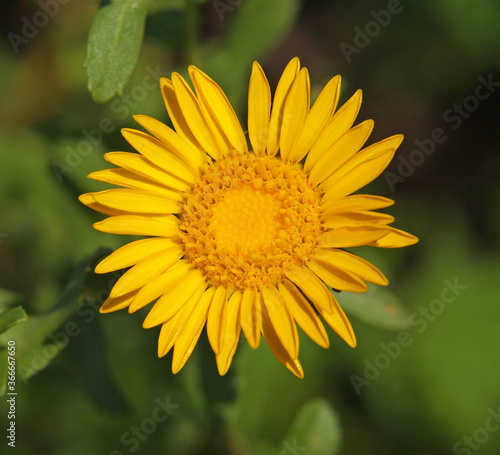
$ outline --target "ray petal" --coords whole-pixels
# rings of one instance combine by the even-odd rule
[[[172,372],[175,374],[180,371],[187,361],[194,349],[200,336],[206,321],[209,307],[212,300],[215,289],[215,287],[211,287],[205,291],[202,297],[193,310],[181,332],[175,344],[174,348],[172,364]]]
[[[271,93],[268,81],[261,66],[257,62],[253,62],[252,71],[249,84],[248,103],[248,128],[249,138],[254,152],[259,155],[264,154],[269,136],[269,128],[271,105]]]
[[[388,207],[394,204],[394,200],[379,196],[356,194],[329,202],[329,203],[320,205],[320,210],[323,216],[338,212],[364,210],[375,210]]]
[[[280,154],[283,161],[289,161],[291,158],[291,152],[296,140],[302,129],[309,109],[310,101],[310,85],[309,74],[306,68],[303,68],[296,77],[286,99],[284,109],[280,137]]]
[[[151,309],[143,323],[143,328],[150,328],[163,323],[173,317],[177,312],[181,310],[189,299],[193,296],[199,300],[207,285],[204,275],[199,269],[191,269],[176,283],[161,296]]]
[[[241,302],[243,294],[241,291],[237,290],[232,294],[227,303],[228,308],[227,313],[227,321],[221,345],[221,351],[216,356],[216,360],[219,373],[222,376],[226,374],[229,368],[238,345],[241,330],[240,313]]]
[[[165,214],[180,213],[182,206],[181,201],[179,201],[153,194],[145,190],[137,189],[111,189],[95,193],[93,197],[99,204],[113,209],[120,210],[125,213],[146,214]],[[180,194],[170,191],[172,196],[176,197]]]
[[[346,270],[364,280],[375,284],[384,286],[388,285],[388,280],[377,268],[367,261],[360,257],[346,251],[337,249],[320,249],[315,252],[315,258],[326,264],[333,270]]]
[[[321,280],[312,271],[305,267],[296,266],[285,271],[285,274],[289,280],[295,284],[314,304],[318,309],[322,309],[327,312],[333,311],[333,297],[331,293]]]
[[[206,122],[202,111],[195,96],[187,82],[177,73],[172,73],[172,82],[177,100],[186,122],[192,132],[202,147],[210,156],[216,160],[220,158],[221,154],[214,140],[213,134]]]
[[[211,78],[194,66],[190,66],[190,75],[196,90],[198,97],[216,121],[228,139],[233,148],[242,154],[248,152],[246,139],[243,130],[234,110],[226,96],[220,87]]]
[[[330,119],[339,99],[341,76],[337,76],[332,79],[329,82],[318,96],[311,109],[308,113],[303,126],[295,141],[290,157],[292,162],[297,162],[301,161],[310,149],[323,130]]]
[[[151,117],[144,115],[134,115],[133,117],[141,126],[147,130],[163,143],[167,148],[167,149],[173,153],[198,174],[201,167],[204,163],[204,157],[200,150],[194,146],[191,143],[169,127],[163,123]]]
[[[179,221],[176,217],[169,215],[161,219],[155,219],[146,216],[130,215],[119,215],[109,217],[102,221],[93,224],[94,228],[103,232],[125,235],[166,236],[166,237],[175,235],[179,233],[178,225]]]
[[[261,300],[260,293],[256,293],[254,289],[245,289],[242,299],[241,306],[241,312],[240,316],[241,324],[244,333],[250,346],[255,349],[259,346],[262,323],[261,308]]]
[[[417,237],[407,232],[391,227],[390,226],[390,231],[384,236],[368,244],[375,247],[388,248],[398,248],[407,246],[412,245],[418,242],[419,240]]]
[[[174,154],[168,150],[164,144],[154,137],[146,133],[136,130],[128,128],[124,128],[121,133],[127,141],[131,145],[139,152],[149,160],[161,168],[174,175],[178,176],[187,182],[192,183],[196,180],[195,171],[186,164]]]
[[[389,233],[391,228],[384,225],[371,225],[367,226],[347,226],[327,231],[319,236],[317,239],[317,245],[323,248],[342,248],[360,246],[369,244],[380,239]]]
[[[126,268],[138,263],[145,259],[177,246],[179,244],[168,238],[148,238],[131,242],[123,246],[116,250],[100,262],[95,269],[95,273],[101,274]]]
[[[298,358],[291,358],[282,345],[275,331],[268,318],[263,318],[263,324],[262,329],[263,335],[270,349],[278,360],[299,378],[303,378],[304,376],[303,370]]]
[[[262,293],[264,306],[263,311],[263,318],[268,318],[270,323],[273,327],[281,343],[288,354],[292,358],[298,358],[299,342],[296,326],[289,309],[287,307],[285,299],[276,287],[270,285],[262,288]]]
[[[106,300],[102,305],[100,309],[100,313],[108,313],[120,310],[129,307],[129,306],[137,294],[138,291],[134,291],[129,294],[127,294],[117,298],[113,298],[109,297]]]
[[[309,174],[313,167],[321,156],[344,134],[352,127],[360,109],[362,98],[362,93],[359,89],[334,115],[328,123],[312,146],[304,164],[304,171]]]
[[[280,135],[283,116],[284,105],[292,85],[300,69],[300,61],[296,56],[288,64],[282,74],[277,86],[273,100],[269,128],[269,136],[267,146],[267,151],[268,155],[272,156],[276,155],[280,145]]]
[[[316,274],[322,281],[335,290],[359,293],[365,292],[368,288],[366,284],[359,278],[355,274],[351,273],[347,270],[343,269],[323,260],[317,253],[310,261],[306,262],[306,266]]]
[[[207,323],[207,335],[211,346],[215,354],[221,353],[222,345],[222,340],[226,325],[227,317],[227,305],[228,289],[223,286],[219,286],[216,290],[209,309]]]
[[[177,245],[168,250],[160,252],[139,262],[120,277],[114,286],[110,294],[111,297],[118,297],[141,287],[168,269],[180,259],[184,253],[183,248],[179,245]]]
[[[329,345],[329,340],[325,329],[321,321],[311,306],[292,282],[288,280],[284,280],[278,284],[281,293],[285,299],[288,307],[294,319],[297,323],[312,340],[322,347],[327,348]]]
[[[150,162],[147,158],[137,153],[121,152],[109,152],[104,155],[104,158],[109,162],[117,166],[119,166],[148,180],[152,180],[156,182],[179,191],[189,191],[191,187],[189,183],[172,174]]]
[[[374,124],[373,120],[366,120],[348,131],[332,144],[332,146],[326,150],[313,167],[309,176],[309,183],[314,186],[319,184],[328,177],[336,170],[340,168],[359,151],[368,138],[372,131]]]

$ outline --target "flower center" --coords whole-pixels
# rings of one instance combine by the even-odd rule
[[[269,284],[275,284],[284,277],[284,271],[292,265],[300,265],[310,257],[316,244],[316,239],[322,231],[318,215],[319,193],[308,184],[306,175],[298,166],[286,163],[277,158],[265,156],[258,156],[251,153],[244,155],[234,154],[223,160],[206,165],[199,179],[185,199],[180,224],[186,259],[202,270],[211,284],[221,285],[234,289],[260,288]]]
[[[247,255],[271,243],[276,239],[278,232],[284,228],[283,209],[283,201],[278,198],[276,192],[272,193],[254,189],[251,184],[242,183],[224,193],[221,200],[215,204],[212,217],[209,225],[215,232],[215,238],[219,248],[225,248],[228,252]]]

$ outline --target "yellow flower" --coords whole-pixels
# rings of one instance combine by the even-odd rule
[[[364,245],[387,248],[406,246],[418,242],[416,237],[390,226],[394,217],[374,211],[394,204],[391,199],[354,193],[381,174],[391,160],[404,136],[398,134],[362,149],[373,128],[372,119],[352,127],[362,102],[360,89],[336,112],[340,88],[339,75],[330,80],[310,109],[310,84],[308,72],[295,57],[285,68],[272,101],[267,77],[258,63],[253,63],[248,96],[248,131],[250,150],[243,130],[225,94],[215,82],[193,65],[188,70],[195,91],[177,72],[161,80],[162,95],[175,130],[150,117],[138,115],[133,118],[152,135],[133,129],[123,129],[123,137],[140,153],[110,152],[104,158],[117,167],[92,173],[88,177],[122,187],[81,195],[81,203],[110,216],[93,227],[107,233],[147,236],[119,248],[95,267],[98,274],[130,267],[116,283],[100,311],[105,313],[127,308],[131,314],[156,300],[144,321],[144,329],[161,325],[157,353],[161,357],[173,348],[173,373],[179,372],[189,358],[205,325],[221,376],[228,371],[242,331],[252,348],[257,348],[262,334],[276,358],[300,378],[304,374],[298,359],[299,339],[296,324],[321,347],[329,347],[329,339],[318,314],[353,348],[357,343],[350,323],[327,285],[339,291],[366,292],[366,282],[388,285],[386,277],[371,264],[344,249]]]

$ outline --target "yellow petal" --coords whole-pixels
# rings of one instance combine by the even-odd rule
[[[109,217],[102,221],[94,223],[93,227],[98,230],[104,232],[117,234],[130,235],[161,236],[171,236],[179,233],[178,225],[180,220],[173,216],[168,216],[164,217],[160,220],[144,216],[130,215],[119,215]]]
[[[309,178],[309,184],[316,186],[328,177],[336,170],[338,169],[359,151],[368,138],[373,128],[374,122],[371,120],[366,120],[350,130],[339,138],[330,148],[326,150],[316,163],[312,169]]]
[[[166,355],[174,345],[178,339],[193,311],[201,299],[204,292],[202,289],[201,291],[195,292],[182,308],[172,317],[163,323],[158,341],[158,357],[162,357]]]
[[[177,99],[173,84],[171,80],[166,78],[160,78],[160,85],[163,97],[168,114],[177,133],[199,150],[202,156],[206,153],[196,138],[186,120]]]
[[[303,126],[295,141],[290,157],[291,162],[297,162],[301,161],[310,149],[330,119],[334,111],[338,101],[340,90],[340,75],[332,78],[319,95],[311,109],[307,115]]]
[[[207,321],[207,335],[211,346],[215,354],[218,354],[222,348],[222,340],[225,329],[227,317],[227,300],[228,290],[223,286],[219,286],[216,290],[209,309]]]
[[[419,240],[416,236],[401,230],[394,228],[390,227],[389,233],[379,239],[369,243],[369,245],[378,247],[387,248],[398,248],[407,246],[412,245],[418,242]]]
[[[106,300],[102,305],[100,309],[100,313],[108,313],[120,310],[129,307],[129,306],[135,297],[138,291],[135,291],[117,298],[113,298],[109,297]]]
[[[221,155],[221,156],[226,157],[235,150],[231,144],[223,129],[219,123],[216,117],[213,116],[208,105],[201,99],[198,93],[197,99],[198,105],[201,110],[204,119],[209,129],[216,148]],[[192,80],[194,79],[195,66],[190,66],[188,69]]]
[[[304,375],[303,370],[298,358],[292,359],[288,354],[282,345],[275,331],[268,318],[263,318],[263,322],[262,331],[267,344],[277,359],[299,378],[303,378]]]
[[[194,94],[188,84],[178,73],[172,73],[172,81],[176,97],[180,108],[187,124],[201,146],[213,159],[220,159],[221,154],[216,145],[211,131],[204,118],[202,111]]]
[[[356,338],[350,322],[342,309],[335,298],[333,298],[334,302],[334,312],[328,313],[320,309],[320,314],[335,332],[351,347],[356,347]]]
[[[320,235],[317,239],[318,246],[325,248],[333,247],[336,248],[341,248],[367,245],[387,235],[390,231],[390,227],[383,225],[371,225],[369,226],[347,226],[328,231]]]
[[[207,109],[220,127],[234,149],[243,154],[248,151],[246,139],[240,123],[228,99],[220,87],[207,75],[192,65],[190,68],[190,75],[198,97],[199,99]]]
[[[205,161],[204,157],[200,150],[194,146],[187,140],[163,123],[151,117],[143,115],[134,115],[133,118],[143,127],[157,138],[173,153],[192,169],[197,176]]]
[[[120,152],[109,152],[104,155],[104,158],[109,162],[117,166],[119,166],[133,173],[135,173],[149,180],[153,180],[165,186],[181,191],[189,191],[192,185],[180,179],[172,174],[158,167],[141,155],[136,153]]]
[[[238,345],[241,330],[241,326],[239,318],[242,295],[243,295],[241,291],[237,290],[231,296],[227,304],[227,321],[221,345],[221,351],[216,356],[216,360],[219,374],[222,376],[226,374],[231,364],[233,357]]]
[[[119,168],[114,168],[112,169],[107,169],[91,173],[87,177],[92,179],[109,183],[129,188],[144,190],[150,193],[162,196],[175,201],[181,201],[185,198],[180,191],[175,191],[156,181],[142,177],[141,175],[128,171],[130,170]]]
[[[269,137],[267,145],[267,151],[268,155],[272,156],[276,155],[280,145],[280,134],[283,117],[283,112],[286,99],[297,74],[299,73],[300,65],[299,59],[295,56],[288,64],[282,74],[277,86],[273,101],[269,127]]]
[[[259,345],[262,325],[261,306],[261,301],[260,294],[256,293],[253,289],[245,289],[242,297],[241,308],[241,316],[240,314],[241,325],[244,333],[250,346],[255,350]]]
[[[328,312],[333,311],[333,297],[331,293],[321,280],[310,270],[308,268],[296,266],[285,271],[285,275],[311,300],[318,309],[322,309]]]
[[[284,298],[276,287],[270,285],[262,288],[262,294],[264,306],[262,313],[263,319],[268,318],[275,331],[280,342],[290,357],[294,358],[298,357],[299,345],[298,335],[295,323],[287,306]]]
[[[248,103],[248,128],[249,138],[254,152],[259,155],[264,153],[266,148],[267,142],[269,138],[269,127],[271,104],[271,93],[268,81],[261,67],[257,62],[253,62],[251,75],[249,84]]]
[[[181,259],[167,270],[141,288],[129,308],[129,312],[132,313],[142,308],[150,303],[172,288],[187,275],[192,268],[191,262]]]
[[[287,280],[284,280],[278,284],[281,293],[285,299],[287,305],[294,319],[297,323],[312,340],[322,347],[327,348],[329,345],[329,340],[325,329],[322,323],[310,304],[307,301],[293,283]]]
[[[111,189],[95,193],[93,196],[96,201],[104,206],[109,207],[113,209],[120,210],[125,213],[148,214],[163,214],[180,213],[183,205],[178,201],[157,195],[151,193],[147,191],[138,189]],[[170,192],[176,198],[179,193]]]
[[[168,250],[160,252],[139,262],[122,275],[118,280],[111,291],[110,296],[114,298],[122,295],[142,287],[150,281],[165,271],[178,261],[184,255],[184,250],[179,244]]]
[[[316,274],[322,281],[335,290],[360,293],[365,292],[368,288],[364,282],[356,276],[348,271],[336,266],[322,260],[320,256],[316,255],[309,261],[305,265]]]
[[[322,264],[327,264],[331,271],[339,270],[343,270],[355,275],[364,280],[379,285],[386,286],[388,282],[387,278],[374,266],[367,261],[349,252],[337,249],[330,250],[318,249],[314,255],[315,259],[322,262]]]
[[[394,217],[390,215],[373,211],[341,211],[330,214],[321,216],[321,224],[328,229],[335,229],[350,226],[382,225],[394,222]]]
[[[176,156],[172,152],[168,151],[165,145],[157,139],[150,135],[136,130],[126,128],[122,130],[122,134],[127,141],[131,145],[151,162],[163,169],[187,182],[192,183],[196,180],[194,170],[190,168]]]
[[[169,238],[148,238],[131,242],[121,247],[102,260],[95,268],[95,273],[101,274],[122,269],[129,267],[157,254],[173,248],[179,245]]]
[[[362,93],[359,89],[335,114],[328,123],[312,146],[304,164],[304,171],[310,173],[313,167],[321,156],[344,134],[351,128],[358,114],[361,105],[362,97]]]
[[[310,83],[309,74],[306,68],[302,68],[293,83],[285,102],[280,136],[280,154],[283,161],[289,161],[291,158],[291,154],[296,138],[300,133],[304,124],[309,109],[310,101]]]
[[[374,158],[367,160],[356,160],[356,163],[347,163],[348,168],[342,171],[342,176],[337,179],[337,175],[331,177],[337,181],[324,182],[325,185],[320,185],[320,190],[325,192],[321,202],[324,204],[336,199],[343,197],[363,187],[372,181],[381,174],[391,161],[395,152],[393,148],[385,151],[379,152]]]
[[[79,201],[90,208],[98,212],[111,216],[122,215],[123,211],[110,208],[99,203],[95,201],[94,196],[95,192],[90,192],[92,193],[87,193],[83,194],[78,197]]]
[[[394,204],[393,200],[384,197],[369,195],[356,194],[347,197],[332,201],[326,204],[320,205],[320,210],[324,216],[337,212],[364,210],[375,210],[388,207]]]
[[[366,177],[360,181],[366,182],[362,186],[358,186],[356,189],[360,188],[371,181],[382,172],[385,167],[380,171],[375,163],[370,161],[385,154],[390,155],[390,149],[393,153],[399,146],[403,139],[403,135],[399,134],[385,139],[369,146],[357,153],[337,170],[327,179],[326,179],[319,188],[325,191],[335,186],[348,175],[351,175],[351,178],[356,178],[367,167],[364,163],[371,162],[369,166],[370,176],[376,175],[369,180]],[[374,169],[379,172],[378,174],[374,173]],[[380,164],[384,164],[384,159]]]
[[[158,340],[158,347],[157,354],[159,358],[164,357],[170,350],[173,346],[179,335],[181,331],[185,317],[184,311],[179,311],[176,315],[169,320],[163,323],[161,328],[160,333]]]
[[[143,328],[150,328],[163,323],[173,317],[178,311],[182,311],[182,307],[192,298],[199,300],[207,286],[206,280],[200,269],[191,269],[184,276],[161,296],[151,309],[143,323]]]
[[[211,287],[205,291],[202,297],[193,310],[181,332],[175,344],[174,348],[172,364],[172,372],[175,374],[182,369],[193,351],[200,336],[206,321],[208,312],[208,309],[216,287]]]

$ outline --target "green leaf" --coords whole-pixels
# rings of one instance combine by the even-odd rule
[[[0,313],[8,309],[21,304],[22,302],[22,297],[14,292],[9,291],[5,289],[0,289]]]
[[[22,298],[17,294],[0,288],[0,335],[11,327],[27,320],[27,314],[20,304],[22,303]]]
[[[26,382],[34,375],[46,367],[68,343],[75,330],[69,330],[68,322],[61,330],[57,331],[78,307],[78,303],[83,299],[83,290],[87,275],[96,259],[106,254],[107,250],[99,249],[78,264],[54,309],[47,313],[32,315],[22,323],[12,326],[0,336],[0,345],[5,346],[9,340],[16,340],[16,369],[19,378]],[[11,321],[22,316],[22,312],[18,310],[10,315]],[[3,375],[3,369],[7,366],[5,362],[0,362],[0,379]],[[45,345],[47,338],[52,342]]]
[[[339,453],[342,436],[339,420],[335,412],[327,401],[323,399],[315,399],[309,401],[300,409],[285,438],[282,442],[278,454],[285,454],[302,453],[310,455],[335,455]]]
[[[96,15],[91,27],[88,40],[86,65],[88,78],[88,86],[94,100],[101,102],[107,101],[116,94],[121,94],[137,63],[144,34],[145,20],[153,0],[116,0],[100,8]]]
[[[408,329],[410,325],[409,316],[409,312],[402,305],[397,297],[393,293],[386,289],[376,286],[371,286],[367,292],[359,294],[343,292],[339,294],[335,293],[338,298],[340,304],[345,311],[361,320],[367,324],[377,327],[394,330],[401,330]]]
[[[20,306],[17,306],[0,312],[0,334],[4,332],[11,327],[22,322],[26,321],[28,317],[24,309]]]

